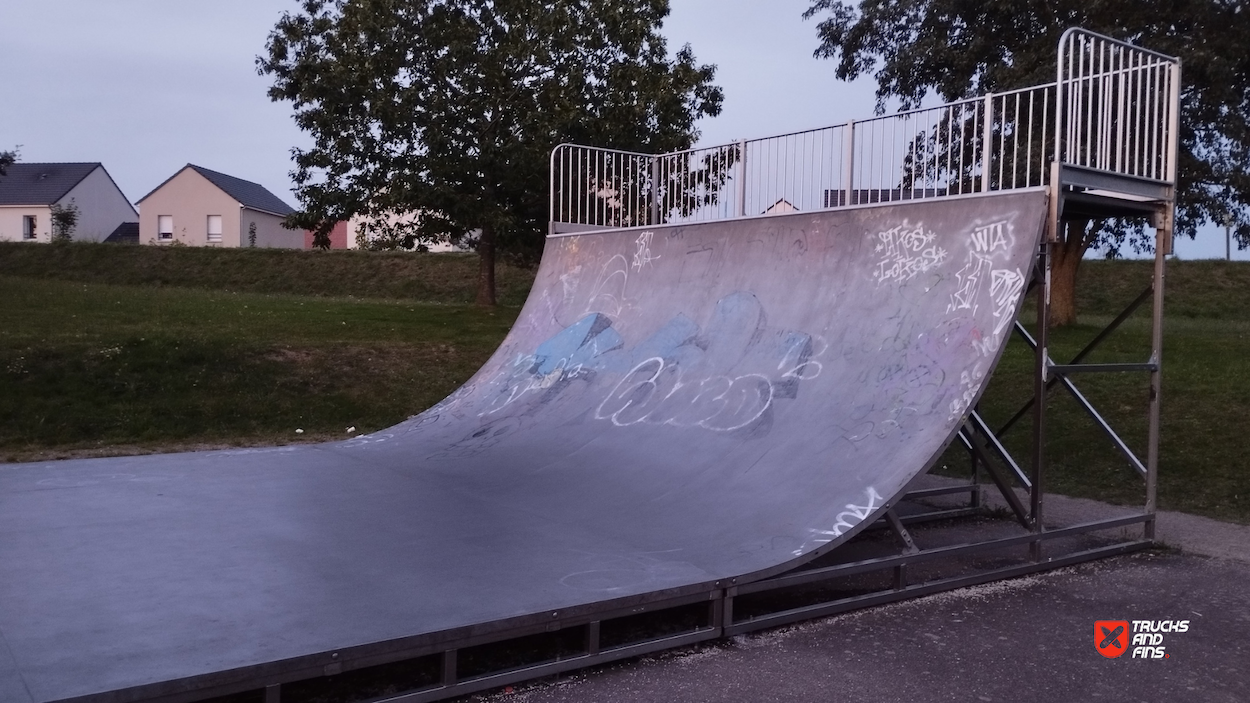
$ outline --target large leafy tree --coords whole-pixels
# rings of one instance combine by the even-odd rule
[[[1250,245],[1250,127],[1245,117],[1250,108],[1250,15],[1239,0],[1076,0],[969,2],[965,0],[815,0],[804,17],[819,17],[817,56],[837,61],[837,78],[847,80],[866,75],[876,76],[879,113],[888,101],[896,98],[904,108],[914,107],[932,93],[947,101],[1053,81],[1058,39],[1067,28],[1077,26],[1182,58],[1183,63],[1176,233],[1193,239],[1199,225],[1232,219],[1241,248]],[[1069,221],[1054,255],[1052,321],[1063,325],[1077,319],[1073,293],[1080,260],[1091,247],[1113,256],[1126,246],[1142,252],[1152,246],[1140,223],[1097,223]]]
[[[497,252],[533,259],[540,253],[548,215],[548,169],[550,149],[565,140],[650,153],[689,148],[697,138],[696,119],[719,114],[723,93],[713,84],[714,66],[698,65],[688,45],[671,57],[659,29],[670,8],[664,0],[302,0],[300,12],[284,14],[270,35],[257,70],[273,77],[270,99],[294,103],[296,123],[313,137],[313,147],[294,150],[296,192],[302,207],[290,223],[312,229],[322,244],[333,223],[360,214],[384,220],[412,212],[409,241],[473,241],[480,256],[478,303],[494,304],[494,263]]]

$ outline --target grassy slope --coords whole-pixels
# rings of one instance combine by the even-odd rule
[[[478,261],[476,254],[420,254],[405,252],[384,253],[353,251],[296,251],[277,249],[230,249],[187,247],[123,246],[78,243],[37,248],[28,244],[0,242],[0,275],[118,285],[185,287],[243,292],[398,299],[446,303],[471,303],[474,298]],[[523,304],[535,272],[500,263],[496,270],[499,302],[509,307]]]
[[[0,245],[0,408],[0,461],[236,443],[248,444],[342,437],[349,425],[362,432],[386,426],[431,405],[469,377],[493,350],[518,312],[514,305],[490,313],[468,305],[475,263],[472,257],[129,247]],[[1250,264],[1184,261],[1169,264],[1160,506],[1250,523],[1250,474],[1243,455],[1250,442],[1241,425],[1250,414],[1250,310],[1244,305],[1250,286]],[[1129,502],[1142,500],[1141,483],[1063,391],[1053,392],[1048,490]],[[1053,334],[1055,358],[1071,356],[1149,282],[1147,262],[1086,262],[1078,294],[1082,324]],[[1080,376],[1078,385],[1144,459],[1146,374]],[[1001,422],[1031,395],[1031,356],[1021,342],[1013,341],[982,405],[987,418]],[[1090,361],[1142,361],[1148,355],[1148,309],[1142,309]],[[506,301],[521,302],[533,272],[505,268]],[[1028,420],[1006,438],[1021,459],[1028,457]],[[952,469],[967,459],[953,449],[945,461]]]

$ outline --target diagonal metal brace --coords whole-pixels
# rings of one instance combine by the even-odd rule
[[[973,411],[968,418],[986,439],[989,446],[994,452],[1012,471],[1020,483],[1026,488],[1031,489],[1032,483],[1010,453],[1001,443],[977,411]]]
[[[1146,467],[1124,441],[1094,407],[1083,395],[1070,380],[1065,377],[1060,377],[1060,381],[1078,403],[1104,432],[1112,442],[1117,449],[1132,466],[1140,476],[1145,477],[1147,473]]]
[[[904,547],[903,552],[906,554],[914,554],[920,551],[909,532],[901,521],[893,507],[886,511],[885,516],[887,522],[889,526]]]
[[[1153,282],[1111,322],[1101,331],[1079,352],[1072,358],[1068,365],[1078,364],[1091,353],[1143,304],[1152,297],[1154,290]],[[997,432],[997,436],[1002,436],[1031,410],[1036,400],[1036,396],[1028,400]],[[1026,342],[1035,351],[1037,347],[1036,341],[1018,321],[1015,324],[1015,330]],[[1046,390],[1052,388],[1059,380],[1053,377],[1047,380]]]
[[[958,432],[965,444],[985,467],[988,473],[1019,522],[1026,529],[1032,530],[1033,522],[1028,512],[1012,488],[1007,476],[992,462],[979,442],[975,441],[975,433],[970,422],[965,421],[964,427]]]
[[[1147,474],[1146,467],[1124,441],[1071,381],[1066,375],[1056,374],[1048,384],[1058,383],[1066,389],[1086,412],[1100,429],[1106,434],[1116,448],[1131,465],[1138,474],[1144,478]],[[1017,330],[1028,344],[1036,350],[1037,344],[1024,328],[1017,322]],[[1032,400],[1017,416],[1021,416],[1035,402]],[[1000,435],[1009,427],[1010,423],[1000,431]]]

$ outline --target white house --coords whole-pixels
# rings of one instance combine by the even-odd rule
[[[133,228],[139,220],[138,214],[100,163],[19,163],[8,166],[6,175],[0,177],[0,241],[50,242],[51,236],[51,209],[53,205],[76,207],[80,216],[71,237],[78,241],[104,241],[113,235]]]
[[[284,228],[283,221],[294,209],[259,184],[190,164],[188,164],[140,200],[139,234],[141,243],[161,245],[177,242],[190,246],[303,248],[305,236],[304,230]]]

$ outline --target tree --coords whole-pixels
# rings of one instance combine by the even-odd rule
[[[931,92],[948,101],[1054,81],[1057,40],[1068,27],[1078,26],[1183,59],[1176,234],[1194,238],[1200,225],[1232,218],[1240,248],[1250,245],[1250,126],[1244,116],[1250,107],[1250,56],[1243,48],[1250,40],[1250,15],[1237,0],[1126,0],[1033,2],[938,0],[865,0],[859,3],[815,0],[803,17],[822,17],[817,30],[821,43],[815,56],[837,61],[836,77],[847,81],[863,75],[876,75],[878,114],[889,99],[898,99],[904,109],[917,106]],[[1053,253],[1052,323],[1065,325],[1077,319],[1073,292],[1079,263],[1091,246],[1114,258],[1125,245],[1139,252],[1153,249],[1141,222],[1068,222]]]
[[[314,231],[315,243],[324,247],[334,223],[361,214],[383,221],[405,220],[415,242],[460,242],[473,231],[480,260],[477,302],[494,305],[494,262],[497,253],[534,261],[540,253],[548,214],[547,189],[549,155],[553,146],[566,141],[655,153],[689,148],[698,136],[694,120],[719,113],[723,94],[712,82],[715,66],[698,65],[688,45],[669,58],[660,29],[669,0],[313,0],[302,0],[301,12],[284,14],[267,40],[266,53],[256,61],[259,73],[273,76],[270,99],[293,102],[296,123],[313,137],[313,147],[293,150],[295,191],[302,207],[288,222]]]
[[[72,198],[69,204],[63,205],[53,203],[50,207],[51,229],[51,242],[71,242],[78,222],[80,214],[79,209]]]
[[[0,152],[0,176],[3,176],[7,174],[7,168],[18,161],[20,155],[18,149],[16,148],[12,151],[6,151]]]

